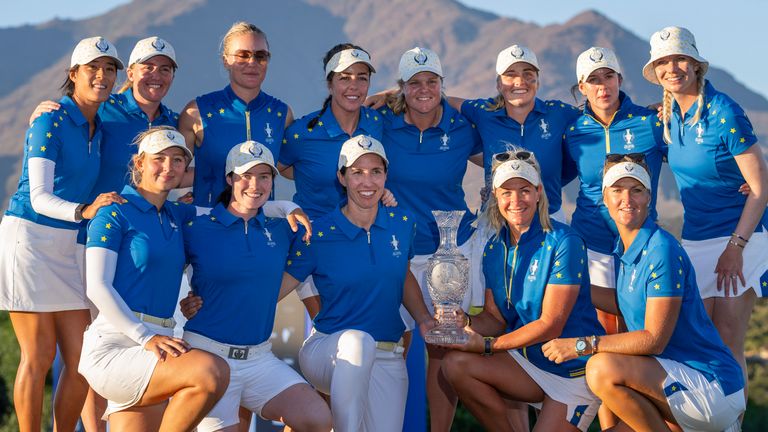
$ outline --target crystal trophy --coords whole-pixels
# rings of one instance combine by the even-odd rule
[[[425,341],[432,344],[465,344],[468,340],[468,336],[464,329],[464,315],[459,313],[468,285],[469,261],[459,250],[457,244],[457,232],[464,213],[464,210],[448,211],[433,210],[432,212],[436,220],[440,236],[440,245],[432,257],[428,259],[426,274],[426,280],[429,292],[434,304],[438,325],[426,332]]]

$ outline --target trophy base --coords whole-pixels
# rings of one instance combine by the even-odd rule
[[[463,328],[433,328],[427,332],[424,338],[425,342],[431,344],[463,344],[467,343],[469,338],[468,335]]]

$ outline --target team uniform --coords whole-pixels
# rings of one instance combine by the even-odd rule
[[[88,225],[88,236],[86,245],[88,260],[89,297],[99,309],[99,315],[85,333],[79,371],[95,391],[110,401],[105,417],[114,412],[125,409],[137,403],[145,391],[158,360],[154,353],[143,348],[154,335],[172,336],[174,323],[172,318],[178,297],[178,292],[185,263],[182,226],[195,216],[194,206],[166,201],[159,211],[131,186],[125,186],[119,194],[128,201],[121,205],[114,204],[101,208]],[[92,279],[100,282],[91,285]]]
[[[557,100],[543,101],[537,98],[523,125],[509,117],[503,108],[493,111],[486,109],[493,103],[493,99],[464,100],[460,110],[477,128],[482,139],[484,158],[485,184],[490,185],[493,155],[508,150],[510,146],[522,147],[534,153],[541,168],[541,176],[549,202],[549,212],[552,217],[563,222],[565,218],[560,210],[562,201],[561,188],[576,177],[576,167],[565,156],[566,150],[563,139],[564,130],[580,113],[575,107]]]
[[[22,172],[18,185],[0,226],[0,309],[12,311],[45,312],[85,309],[89,307],[85,294],[83,276],[83,246],[77,244],[77,233],[81,223],[75,221],[75,208],[86,201],[96,181],[99,170],[102,137],[101,120],[96,115],[94,135],[89,139],[89,123],[73,100],[66,95],[59,102],[61,106],[58,110],[43,114],[35,120],[26,135]],[[45,213],[40,213],[33,208],[32,202],[34,194],[43,195]]]
[[[321,308],[314,320],[314,329],[298,354],[302,373],[317,390],[330,395],[335,430],[341,432],[353,431],[402,430],[408,381],[401,338],[405,328],[399,313],[409,260],[413,255],[413,238],[415,229],[413,216],[398,208],[385,208],[380,203],[376,219],[368,232],[350,222],[341,212],[342,202],[334,211],[314,222],[314,234],[311,243],[295,242],[285,270],[300,282],[312,274],[321,300]]]
[[[686,123],[695,114],[696,104],[684,116],[674,101],[670,124],[672,142],[669,146],[669,163],[679,188],[684,209],[683,244],[697,270],[697,282],[702,298],[723,296],[725,291],[718,291],[716,276],[713,272],[718,259],[735,229],[744,207],[746,197],[738,193],[738,189],[745,181],[733,157],[742,153],[757,142],[752,126],[742,108],[726,95],[718,91],[707,80],[704,90],[704,104],[699,121],[694,126]],[[768,268],[768,212],[764,212],[743,252],[743,274],[748,288],[753,288],[759,297],[761,293],[759,278]]]
[[[548,233],[543,230],[537,213],[527,231],[522,234],[516,245],[511,244],[508,228],[504,225],[498,235],[491,238],[486,246],[483,261],[483,272],[496,304],[507,325],[507,332],[511,332],[540,318],[543,300],[547,285],[580,285],[579,294],[560,337],[573,337],[586,334],[599,335],[605,333],[597,320],[595,309],[591,303],[590,286],[586,261],[587,256],[583,241],[568,225],[552,220],[553,229]],[[597,412],[600,401],[587,387],[585,376],[586,357],[581,357],[559,364],[549,361],[541,350],[542,342],[507,352],[542,389],[547,396],[567,406],[566,419],[583,432],[588,428]]]
[[[258,414],[267,402],[289,387],[306,382],[296,371],[272,354],[270,338],[273,328],[277,301],[287,257],[296,236],[284,219],[266,218],[262,212],[246,222],[230,213],[223,204],[218,204],[209,215],[199,216],[193,221],[184,226],[184,239],[187,259],[194,269],[191,284],[196,294],[202,298],[206,305],[185,325],[184,339],[192,346],[218,355],[226,360],[230,368],[230,382],[226,393],[198,427],[198,432],[217,430],[239,422],[238,409],[241,405]]]
[[[196,101],[203,127],[204,134],[202,143],[195,150],[195,168],[193,192],[195,206],[207,208],[214,207],[219,196],[226,186],[224,171],[227,153],[236,144],[251,140],[264,144],[272,153],[276,159],[279,155],[289,108],[284,102],[262,91],[255,99],[247,103],[238,97],[229,85],[223,89],[197,97]]]
[[[631,100],[623,91],[619,95],[620,105],[607,127],[596,119],[587,103],[582,115],[565,130],[565,140],[569,158],[573,160],[578,168],[580,187],[571,223],[575,231],[585,240],[588,250],[590,279],[592,284],[607,288],[615,288],[616,273],[612,251],[618,236],[618,231],[603,202],[602,187],[604,161],[607,154],[621,154],[642,153],[650,170],[652,180],[650,218],[655,221],[657,217],[655,205],[661,166],[666,148],[663,144],[663,129],[655,111],[633,104]]]
[[[377,111],[361,106],[357,128],[352,135],[348,135],[340,126],[330,108],[325,110],[314,127],[309,130],[308,123],[318,115],[319,110],[295,121],[286,131],[282,147],[278,154],[280,163],[287,166],[293,166],[296,191],[293,199],[313,220],[332,211],[345,196],[341,186],[336,177],[338,156],[344,142],[353,136],[368,135],[381,141],[383,125],[381,114]]]
[[[706,314],[696,286],[696,277],[688,256],[672,235],[658,227],[649,217],[628,249],[624,251],[622,242],[617,243],[615,254],[620,257],[620,267],[617,287],[618,305],[629,331],[643,330],[645,326],[647,299],[657,297],[681,298],[682,302],[672,336],[661,354],[654,356],[668,374],[663,384],[667,401],[677,422],[686,431],[709,431],[738,430],[739,415],[745,410],[744,383],[741,369],[723,342]]]
[[[396,115],[386,107],[380,111],[384,120],[383,144],[390,162],[387,175],[387,188],[394,194],[400,205],[413,212],[416,224],[416,235],[414,239],[414,256],[411,262],[411,270],[419,283],[428,309],[434,310],[424,277],[428,260],[440,244],[439,230],[431,210],[465,210],[459,227],[456,240],[463,255],[472,261],[474,229],[471,224],[477,219],[467,206],[462,185],[469,156],[483,152],[480,137],[467,119],[443,100],[443,113],[440,122],[422,133],[418,128],[405,122],[403,114]],[[463,305],[466,311],[473,304],[482,304],[484,288],[479,274],[479,265],[471,266],[470,287],[467,291]],[[413,319],[403,313],[410,329],[414,326]]]

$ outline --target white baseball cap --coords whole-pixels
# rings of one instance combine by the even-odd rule
[[[358,63],[365,63],[370,69],[371,73],[376,72],[371,62],[370,54],[360,49],[351,48],[340,51],[333,55],[326,65],[325,70],[325,74],[327,78],[332,72],[342,72],[352,65]]]
[[[576,68],[577,82],[584,82],[593,71],[603,68],[607,68],[612,70],[619,74],[622,73],[618,60],[614,52],[610,49],[599,47],[591,47],[578,56]]]
[[[399,73],[401,81],[407,81],[417,73],[426,71],[431,72],[443,78],[443,74],[440,60],[437,54],[431,50],[426,48],[416,47],[405,52],[401,57],[399,64]]]
[[[138,63],[142,63],[147,60],[158,55],[162,55],[168,57],[172,62],[174,67],[178,67],[176,60],[175,51],[172,45],[163,39],[155,36],[143,39],[137,42],[132,51],[129,58],[129,66]]]
[[[114,45],[104,38],[100,36],[83,39],[76,45],[71,57],[70,68],[80,65],[85,65],[98,58],[103,57],[109,57],[115,60],[117,65],[117,69],[123,69],[124,66],[118,55],[117,51]]]
[[[651,179],[649,174],[644,167],[636,163],[627,161],[628,162],[621,162],[609,168],[603,177],[602,189],[613,186],[617,181],[623,178],[632,178],[640,182],[646,189],[651,190]]]
[[[502,50],[497,56],[496,69],[497,75],[501,75],[511,66],[519,62],[525,62],[530,64],[538,70],[540,69],[536,55],[527,47],[515,44]]]
[[[650,54],[650,58],[643,68],[643,76],[652,83],[659,84],[654,70],[653,63],[659,59],[671,55],[684,55],[692,58],[699,63],[702,70],[702,74],[706,74],[708,67],[708,61],[699,55],[694,35],[687,29],[682,27],[670,26],[656,32],[651,36],[650,43],[651,47]]]
[[[139,143],[139,153],[156,154],[170,147],[179,147],[185,151],[185,155],[191,160],[193,156],[191,152],[186,145],[184,136],[178,131],[170,129],[162,129],[150,133],[143,138]]]
[[[538,186],[542,183],[540,177],[534,166],[525,161],[517,159],[513,159],[505,162],[498,166],[494,172],[492,185],[494,189],[498,188],[510,179],[517,178],[521,178],[529,182],[534,186]]]
[[[272,152],[264,145],[255,141],[247,141],[240,144],[235,145],[228,153],[226,161],[225,174],[227,175],[231,173],[240,174],[244,173],[253,167],[262,164],[266,164],[271,168],[274,175],[277,175],[277,169],[274,162],[274,158]]]
[[[381,142],[371,136],[363,135],[358,135],[345,141],[341,149],[338,162],[338,168],[347,167],[352,166],[357,159],[366,154],[375,154],[379,156],[383,159],[385,166],[389,165],[385,151]]]

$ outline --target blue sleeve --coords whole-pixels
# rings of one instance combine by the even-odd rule
[[[491,289],[490,281],[497,277],[496,273],[498,273],[494,267],[496,259],[494,254],[499,250],[499,245],[495,243],[496,237],[494,234],[487,242],[483,250],[482,261],[482,270],[485,282],[485,288]]]
[[[468,119],[474,124],[477,124],[483,114],[482,111],[485,111],[487,100],[483,99],[476,99],[470,100],[468,99],[463,102],[461,106],[460,112]]]
[[[718,115],[718,126],[720,129],[720,136],[722,141],[726,146],[731,154],[738,155],[742,153],[758,141],[754,133],[753,126],[740,106],[735,105],[722,106]]]
[[[684,260],[682,247],[677,244],[673,244],[670,242],[662,245],[648,252],[653,256],[648,261],[648,278],[646,282],[646,291],[647,297],[682,297],[684,293],[684,281],[685,275],[683,269]]]
[[[580,285],[583,277],[585,277],[587,255],[583,240],[578,236],[574,234],[569,234],[560,240],[556,246],[551,265],[551,270],[549,274],[548,284],[563,285]]]
[[[417,223],[415,221],[412,226],[411,232],[410,235],[410,245],[408,253],[408,259],[410,260],[415,256],[414,245],[416,234],[417,227]]]
[[[299,130],[301,129],[295,121],[285,132],[282,146],[280,150],[279,161],[282,165],[290,166],[294,165],[298,159],[300,140],[300,135]]]
[[[667,161],[668,151],[669,148],[663,137],[663,125],[660,119],[654,114],[652,125],[652,132],[653,138],[662,156],[662,161]]]
[[[561,185],[565,186],[578,177],[578,167],[570,152],[568,144],[566,139],[567,133],[564,132],[561,145],[562,157]]]
[[[473,122],[467,121],[471,127],[471,136],[473,141],[473,145],[470,154],[471,155],[481,154],[484,150],[482,140],[478,131],[476,127]]]
[[[26,138],[28,158],[41,157],[56,162],[61,146],[61,142],[57,133],[62,128],[58,120],[59,116],[57,112],[43,114],[37,118],[27,132]]]
[[[123,236],[123,215],[117,211],[117,205],[114,204],[109,206],[101,208],[93,219],[88,224],[87,233],[86,248],[97,247],[105,248],[115,252],[119,252]]]
[[[303,282],[307,277],[315,272],[316,265],[315,250],[312,243],[312,239],[308,242],[303,241],[297,236],[298,240],[294,241],[291,247],[286,263],[285,271],[299,281]]]

